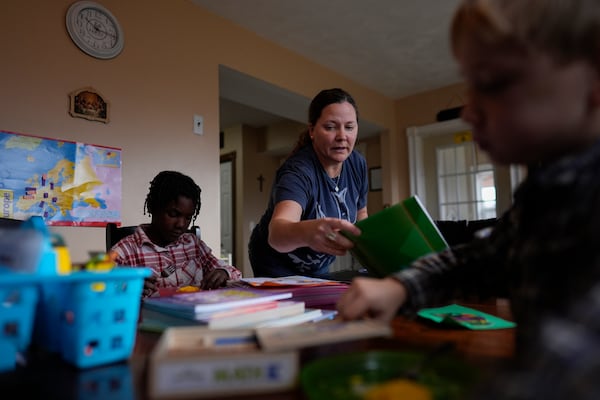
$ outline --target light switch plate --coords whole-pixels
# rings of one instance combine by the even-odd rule
[[[203,128],[204,124],[203,121],[203,117],[200,115],[194,115],[194,124],[193,131],[194,133],[199,135],[203,135]]]

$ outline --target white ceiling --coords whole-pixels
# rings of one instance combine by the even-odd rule
[[[262,37],[326,67],[336,71],[350,79],[393,99],[452,84],[460,81],[456,66],[449,52],[448,33],[451,15],[459,0],[212,0],[192,0],[192,2],[253,32]],[[257,107],[253,104],[246,104],[235,98],[224,98],[221,105],[222,125],[227,123],[227,114],[250,112],[256,120],[252,125],[282,115],[269,107]],[[297,99],[302,105],[298,122],[304,122],[309,99]],[[229,70],[229,75],[237,76],[238,80],[245,77]],[[262,111],[267,111],[267,115],[259,115]],[[366,133],[362,125],[361,135]],[[271,100],[281,103],[276,97]],[[256,110],[247,110],[248,105]],[[235,120],[239,117],[229,116]]]

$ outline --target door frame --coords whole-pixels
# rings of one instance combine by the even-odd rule
[[[236,210],[237,206],[236,175],[236,153],[234,152],[224,154],[220,155],[220,164],[222,163],[231,162],[231,175],[230,179],[231,183],[231,219],[232,223],[231,225],[232,257],[231,264],[236,266],[237,254],[236,239],[237,235],[237,231],[236,227],[237,225]],[[223,206],[221,203],[221,210]]]

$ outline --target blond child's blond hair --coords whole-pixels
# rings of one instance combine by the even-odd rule
[[[584,59],[600,68],[600,0],[463,0],[455,13],[451,27],[451,43],[455,57],[461,54],[463,44],[473,42],[488,46],[514,46],[518,49],[527,51],[532,49],[550,54],[557,62],[567,62],[575,60]]]

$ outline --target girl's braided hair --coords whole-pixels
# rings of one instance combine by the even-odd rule
[[[156,175],[150,183],[150,187],[144,205],[144,216],[146,212],[150,215],[155,212],[166,207],[169,202],[177,200],[181,196],[194,200],[195,208],[192,224],[194,224],[201,207],[201,188],[188,176],[176,171],[162,171]]]

